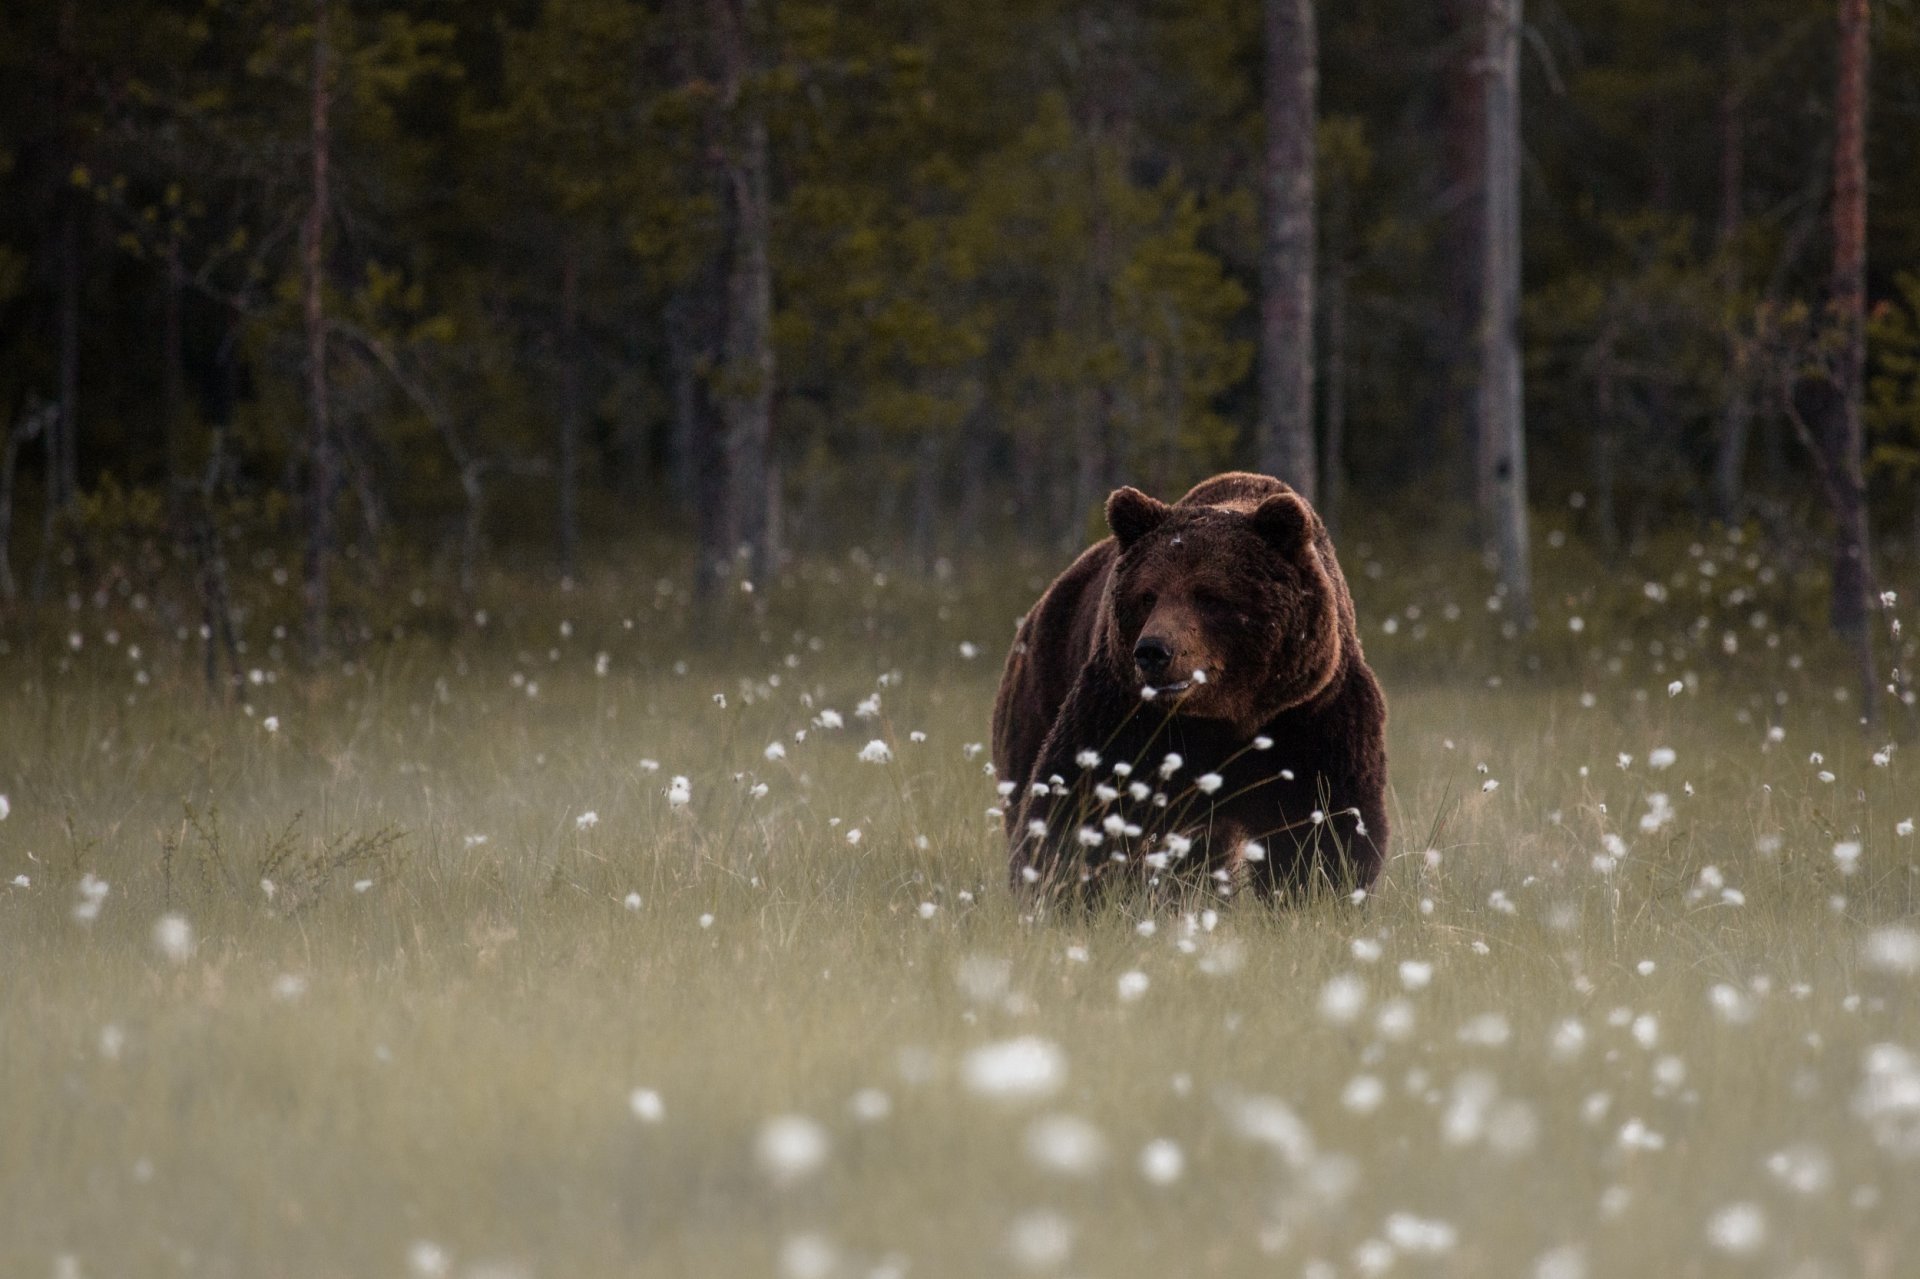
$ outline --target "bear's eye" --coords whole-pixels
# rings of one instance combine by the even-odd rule
[[[1146,591],[1137,596],[1136,607],[1143,611],[1151,611],[1157,603],[1157,593],[1150,591]]]

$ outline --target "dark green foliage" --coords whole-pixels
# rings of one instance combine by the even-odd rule
[[[335,192],[326,255],[334,415],[344,464],[339,526],[357,565],[377,565],[396,543],[472,572],[486,545],[551,548],[564,404],[574,404],[582,517],[590,537],[642,520],[684,528],[698,496],[699,444],[679,407],[690,388],[724,394],[740,372],[707,360],[677,382],[673,342],[726,230],[711,159],[748,112],[768,125],[776,368],[771,455],[784,543],[904,535],[922,558],[972,543],[1006,521],[1036,541],[1075,543],[1110,486],[1134,481],[1163,494],[1252,456],[1260,107],[1258,6],[998,0],[744,4],[751,59],[734,102],[713,79],[708,6],[679,0],[336,3]],[[263,535],[296,518],[304,451],[298,223],[304,206],[311,6],[252,0],[87,4],[47,0],[0,15],[0,435],[13,436],[12,578],[25,586],[91,519],[142,491],[155,539],[237,510]],[[1567,0],[1529,5],[1523,76],[1526,388],[1535,501],[1588,493],[1588,528],[1609,545],[1679,518],[1819,508],[1778,402],[1781,373],[1817,356],[1826,277],[1834,37],[1830,0],[1681,5],[1648,0]],[[1321,5],[1320,271],[1340,273],[1343,334],[1319,387],[1338,386],[1346,488],[1361,502],[1421,491],[1467,499],[1451,219],[1463,198],[1446,165],[1448,70],[1467,41],[1438,5]],[[1875,5],[1869,265],[1871,476],[1880,522],[1903,534],[1915,484],[1920,175],[1908,152],[1920,115],[1920,25],[1910,4]],[[78,225],[78,489],[110,500],[78,504],[42,538],[40,421],[58,396],[62,234]]]

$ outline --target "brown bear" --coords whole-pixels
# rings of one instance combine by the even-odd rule
[[[1136,877],[1154,888],[1203,885],[1224,896],[1246,885],[1266,896],[1296,895],[1317,883],[1343,891],[1371,885],[1381,868],[1388,840],[1384,696],[1363,655],[1350,594],[1324,524],[1304,499],[1276,478],[1230,472],[1207,480],[1170,506],[1128,486],[1111,494],[1105,512],[1113,535],[1090,548],[1054,581],[1020,625],[1005,668],[993,716],[994,762],[1003,795],[1013,883],[1051,894]]]

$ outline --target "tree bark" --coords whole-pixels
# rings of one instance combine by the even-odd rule
[[[1508,611],[1523,627],[1532,625],[1532,610],[1519,323],[1521,252],[1519,165],[1520,153],[1519,43],[1523,0],[1486,0],[1485,118],[1486,122],[1484,233],[1481,288],[1478,493],[1482,529],[1496,553]]]
[[[1317,474],[1313,411],[1315,251],[1315,174],[1318,76],[1317,39],[1313,0],[1265,0],[1265,123],[1264,186],[1266,201],[1263,238],[1260,361],[1260,460],[1262,468],[1314,500]]]
[[[333,550],[333,510],[336,466],[328,400],[327,327],[323,294],[324,242],[329,198],[330,96],[329,0],[314,0],[314,39],[310,112],[311,204],[302,230],[304,315],[310,463],[307,490],[307,539],[303,566],[306,644],[310,660],[319,661],[327,652],[330,607],[329,574]]]
[[[1467,493],[1477,484],[1478,360],[1477,334],[1480,316],[1481,260],[1485,237],[1484,218],[1485,86],[1482,65],[1486,47],[1484,0],[1444,0],[1449,46],[1444,97],[1442,150],[1443,176],[1440,246],[1445,289],[1436,346],[1446,363],[1444,385],[1447,438],[1435,443],[1446,450],[1447,475]]]
[[[1745,505],[1744,479],[1753,415],[1752,373],[1745,338],[1740,329],[1735,305],[1742,284],[1737,245],[1743,225],[1745,105],[1743,87],[1744,69],[1736,4],[1725,5],[1725,80],[1718,108],[1720,143],[1720,207],[1717,238],[1723,265],[1723,288],[1729,303],[1725,337],[1727,380],[1715,446],[1713,488],[1715,515],[1726,524],[1739,521]]]
[[[747,548],[750,573],[763,577],[770,571],[767,502],[775,364],[771,335],[772,299],[769,133],[759,105],[744,92],[751,65],[749,21],[753,0],[709,0],[720,60],[722,101],[730,125],[720,159],[729,226],[725,319],[722,334],[723,365],[719,400],[724,429],[728,551]]]
[[[1836,540],[1831,579],[1830,618],[1835,631],[1855,642],[1861,668],[1866,714],[1872,718],[1878,684],[1874,677],[1868,620],[1871,574],[1866,497],[1862,411],[1865,360],[1866,158],[1869,58],[1869,0],[1838,0],[1839,52],[1835,107],[1833,313],[1839,340],[1835,363],[1834,413],[1825,435],[1835,487]]]
[[[1326,383],[1324,396],[1325,444],[1319,510],[1330,533],[1338,534],[1345,498],[1346,476],[1345,442],[1348,287],[1346,262],[1336,253],[1328,271],[1326,295],[1327,348],[1325,355]]]
[[[185,399],[183,310],[184,290],[178,240],[176,235],[170,242],[165,267],[162,334],[161,442],[164,484],[170,511],[177,509],[178,494],[177,457]]]
[[[561,389],[558,494],[558,536],[561,576],[570,580],[575,575],[578,538],[578,453],[582,411],[580,358],[578,328],[578,248],[570,242],[562,250],[560,349]]]

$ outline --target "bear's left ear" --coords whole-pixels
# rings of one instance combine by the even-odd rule
[[[1289,557],[1299,556],[1312,538],[1315,526],[1315,515],[1303,500],[1291,491],[1268,497],[1252,512],[1250,518],[1255,528],[1272,546]]]
[[[1168,517],[1171,509],[1168,505],[1132,487],[1122,487],[1111,493],[1106,506],[1107,523],[1123,549],[1154,530]]]

